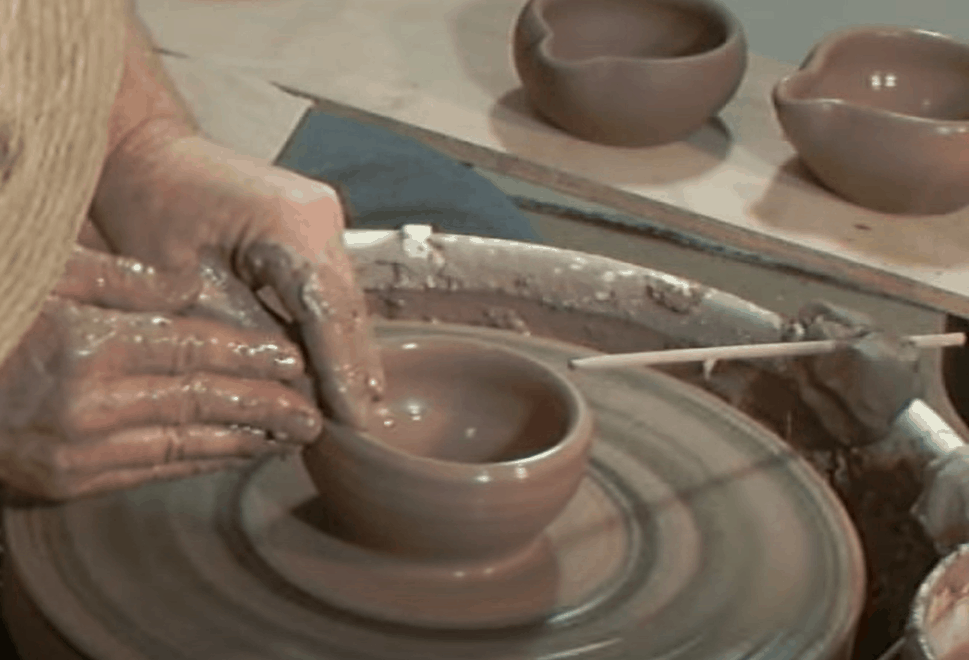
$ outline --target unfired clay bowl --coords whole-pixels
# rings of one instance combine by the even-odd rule
[[[969,73],[969,46],[946,36],[920,30],[889,27],[861,27],[839,32],[821,41],[808,56],[798,72],[782,80],[774,89],[773,100],[781,126],[808,169],[826,186],[849,201],[881,212],[905,214],[936,214],[950,212],[969,203]]]
[[[583,139],[611,145],[646,146],[662,144],[686,137],[719,112],[736,92],[746,67],[746,42],[741,25],[724,7],[711,0],[531,0],[520,14],[513,37],[514,64],[534,108],[554,124]]]
[[[923,582],[914,600],[908,628],[908,640],[902,656],[905,660],[963,660],[969,657],[969,545],[964,545],[940,561]]]
[[[584,474],[594,427],[590,412],[580,392],[567,379],[538,362],[510,350],[471,341],[427,338],[384,345],[381,349],[388,383],[384,404],[387,413],[366,434],[332,424],[322,440],[305,451],[303,460],[341,537],[360,545],[414,559],[455,562],[500,559],[525,549],[562,510],[575,493]]]

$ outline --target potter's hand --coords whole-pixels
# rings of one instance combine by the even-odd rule
[[[802,397],[816,412],[819,420],[834,437],[851,447],[877,441],[886,435],[896,417],[910,401],[921,394],[922,384],[919,372],[919,351],[910,341],[888,333],[874,331],[869,320],[861,314],[821,302],[807,304],[798,314],[798,319],[805,329],[805,340],[845,339],[860,338],[852,348],[828,354],[799,359],[794,362],[794,371]]]
[[[341,202],[332,188],[259,160],[234,153],[199,136],[166,134],[157,131],[146,138],[129,138],[108,158],[93,208],[96,222],[116,252],[133,256],[173,272],[196,271],[199,257],[213,252],[253,291],[268,287],[298,326],[319,391],[320,404],[337,421],[363,428],[371,402],[383,392],[383,372],[371,339],[364,298],[355,283],[351,262],[341,243],[344,220]]]
[[[942,554],[946,554],[957,546],[969,541],[969,447],[961,447],[938,459],[930,465],[922,494],[913,508],[913,513],[935,544],[938,551]]]
[[[210,320],[179,317],[145,310],[176,310],[191,303],[198,291],[197,280],[176,281],[138,263],[77,247],[62,279],[24,340],[0,369],[0,479],[20,491],[38,497],[61,499],[132,486],[151,480],[181,477],[243,464],[247,458],[312,442],[321,429],[321,417],[312,403],[282,383],[301,376],[304,368],[298,349],[279,335],[233,328]]]

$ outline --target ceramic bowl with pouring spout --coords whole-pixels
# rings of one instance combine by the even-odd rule
[[[822,40],[808,56],[799,71],[777,83],[772,97],[780,124],[806,167],[827,187],[850,202],[881,212],[901,214],[939,214],[954,211],[969,202],[969,45],[946,36],[924,30],[890,27],[858,27],[839,32]]]
[[[649,146],[672,142],[688,136],[721,110],[736,92],[746,67],[747,45],[741,25],[727,9],[713,0],[531,0],[520,14],[513,36],[514,63],[532,105],[547,120],[580,138],[609,145]]]

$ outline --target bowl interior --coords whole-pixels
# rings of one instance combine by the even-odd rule
[[[542,14],[552,33],[547,50],[551,57],[564,61],[579,61],[597,57],[670,58],[696,55],[716,48],[727,41],[729,30],[727,22],[719,12],[702,4],[665,2],[661,0],[553,0],[546,3]]]
[[[386,395],[369,432],[372,437],[399,450],[422,457],[465,463],[484,463],[514,461],[538,454],[554,447],[563,440],[576,422],[577,412],[571,390],[559,377],[541,365],[511,352],[471,342],[422,339],[385,346],[382,351],[387,380]]]
[[[817,75],[800,77],[789,90],[794,97],[805,99],[837,99],[865,107],[880,109],[921,118],[943,120],[969,120],[969,47],[914,31],[909,33],[856,33],[842,39],[830,50]]]

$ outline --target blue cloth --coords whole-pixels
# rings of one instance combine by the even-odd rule
[[[431,224],[439,231],[532,242],[541,242],[528,220],[507,197],[489,181],[468,167],[418,142],[381,128],[311,110],[301,121],[277,160],[277,164],[310,177],[336,183],[348,208],[348,223],[351,228],[370,229],[395,229],[406,224]]]

